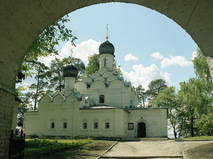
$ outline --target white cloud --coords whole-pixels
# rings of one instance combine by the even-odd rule
[[[71,55],[71,49],[73,52],[72,56],[76,58],[80,58],[83,61],[88,61],[88,56],[95,54],[98,54],[99,52],[98,50],[101,43],[91,39],[86,40],[88,41],[83,41],[83,42],[77,45],[75,46],[77,47],[72,46],[70,42],[64,43],[66,44],[62,47],[61,52],[60,54],[65,57],[67,57]]]
[[[56,58],[62,59],[71,55],[71,50],[73,51],[72,56],[72,57],[79,58],[84,62],[88,62],[88,56],[99,53],[98,48],[99,50],[99,45],[102,43],[91,39],[86,40],[88,41],[83,41],[83,42],[77,45],[75,46],[77,47],[72,46],[70,42],[66,42],[64,46],[62,47],[61,52],[58,53],[58,55],[52,54],[51,55],[47,57],[39,58],[39,61],[44,63],[45,65],[50,66],[50,62]]]
[[[163,59],[164,57],[159,53],[161,52],[156,52],[151,55],[151,56],[155,58],[156,59]]]
[[[132,85],[137,86],[140,84],[146,89],[148,89],[148,85],[152,80],[159,79],[164,79],[169,87],[170,86],[172,85],[170,78],[171,75],[167,72],[164,73],[160,71],[158,67],[154,64],[151,65],[147,67],[144,67],[144,66],[140,64],[141,65],[133,65],[133,71],[129,72],[124,71],[126,70],[121,69],[124,77],[127,81],[131,81]]]
[[[165,68],[171,66],[175,66],[186,67],[191,65],[192,63],[192,62],[187,60],[185,57],[181,56],[171,56],[168,58],[167,58],[163,56],[158,52],[156,52],[151,55],[151,56],[155,58],[156,59],[160,59],[161,61],[161,68]]]
[[[168,67],[173,65],[174,66],[178,66],[176,65],[183,67],[190,66],[191,64],[191,62],[186,60],[185,57],[179,56],[170,56],[170,58],[163,58],[161,62],[161,67],[164,68]]]
[[[124,57],[125,61],[138,61],[139,59],[139,58],[135,56],[130,53],[131,54],[128,54]]]

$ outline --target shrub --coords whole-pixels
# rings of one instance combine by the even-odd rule
[[[209,136],[213,135],[213,113],[212,113],[208,115],[203,114],[200,120],[196,122],[195,126],[198,130],[200,134],[201,135],[205,135]]]

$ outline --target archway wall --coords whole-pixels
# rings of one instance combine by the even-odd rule
[[[202,51],[206,56],[213,57],[213,19],[212,21],[213,13],[213,1],[209,0],[177,0],[179,1],[171,0],[62,0],[54,0],[36,1],[32,0],[6,1],[1,0],[0,3],[0,49],[1,47],[0,56],[0,70],[1,74],[0,79],[0,129],[1,129],[0,136],[0,158],[7,158],[8,152],[8,147],[9,135],[11,127],[11,119],[13,115],[13,108],[15,97],[15,78],[22,60],[31,44],[46,27],[59,18],[73,11],[90,5],[111,2],[119,2],[132,3],[148,7],[161,13],[172,19],[188,32],[192,38],[198,45]],[[140,18],[139,14],[136,18]],[[6,122],[9,124],[1,124]]]
[[[22,60],[28,48],[43,30],[55,20],[77,9],[87,6],[95,4],[107,2],[122,2],[138,4],[155,10],[163,14],[172,19],[188,32],[204,53],[208,56],[212,57],[213,47],[211,43],[213,40],[213,30],[213,20],[209,19],[213,16],[213,1],[205,0],[189,1],[181,0],[177,1],[167,0],[122,0],[73,0],[66,0],[62,1],[58,0],[34,1],[16,1],[10,2],[6,1],[2,1],[0,14],[2,21],[1,28],[1,59],[0,63],[2,75],[0,81],[2,85],[12,90],[14,89],[15,74],[17,73]],[[138,15],[139,19],[140,15]]]
[[[14,90],[15,75],[18,71],[20,65],[27,50],[33,42],[46,27],[59,18],[73,11],[90,5],[111,2],[118,2],[133,3],[153,9],[163,14],[172,19],[190,34],[192,38],[198,45],[206,56],[212,57],[213,47],[212,43],[213,39],[213,29],[213,20],[210,19],[213,17],[213,1],[207,0],[199,0],[189,1],[181,0],[177,1],[171,0],[100,0],[66,0],[62,1],[58,0],[34,1],[33,0],[27,1],[21,0],[23,1],[15,1],[11,2],[5,1],[1,1],[1,12],[0,10],[1,26],[1,54],[0,67],[2,75],[0,78],[1,85],[5,86],[9,89]],[[137,18],[141,18],[139,14]]]

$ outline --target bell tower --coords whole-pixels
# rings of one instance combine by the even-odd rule
[[[106,41],[100,45],[99,49],[100,61],[100,69],[102,68],[106,68],[108,70],[112,71],[113,67],[114,55],[115,48],[114,48],[113,44],[111,44],[108,40],[108,24],[107,27],[107,32]]]

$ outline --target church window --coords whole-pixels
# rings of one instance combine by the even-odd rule
[[[109,129],[109,122],[106,122],[105,125],[105,129]]]
[[[87,123],[83,123],[83,129],[87,129]]]
[[[128,130],[134,130],[134,123],[128,123]]]
[[[64,122],[63,125],[63,129],[67,129],[67,122]]]
[[[50,126],[51,126],[51,129],[54,129],[55,127],[55,123],[53,121]]]
[[[94,124],[94,129],[98,129],[98,123],[96,121]]]
[[[100,95],[99,98],[99,103],[104,103],[104,95]]]

